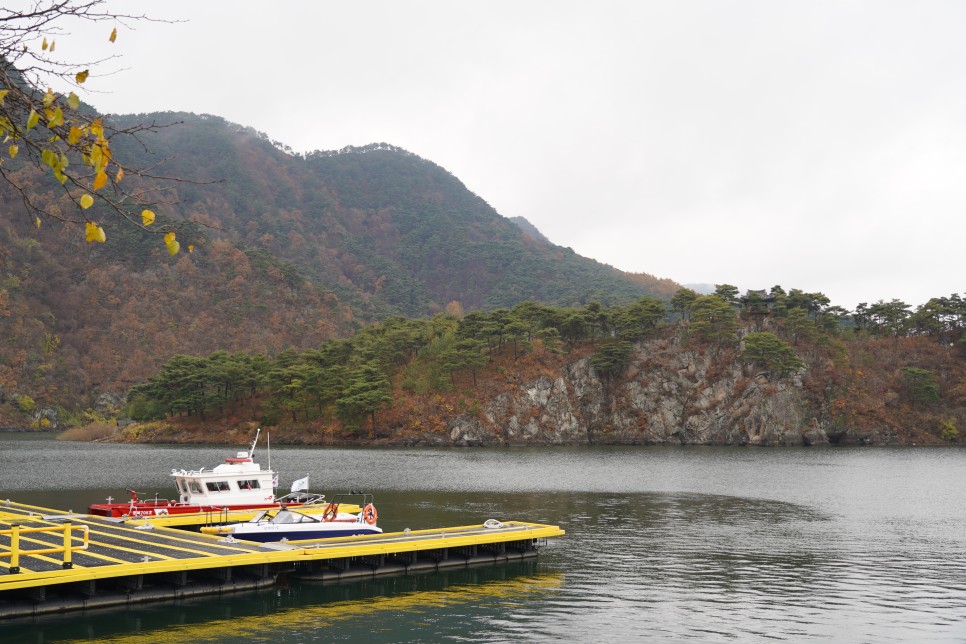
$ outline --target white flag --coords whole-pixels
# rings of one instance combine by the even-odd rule
[[[291,492],[296,492],[304,490],[308,491],[309,485],[309,476],[304,477],[304,478],[294,481],[291,487]]]
[[[272,481],[272,485],[273,489],[278,487],[279,480],[278,475],[277,473],[273,478]]]

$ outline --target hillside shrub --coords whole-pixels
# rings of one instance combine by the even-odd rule
[[[908,392],[914,403],[930,403],[938,401],[940,397],[939,387],[936,381],[935,375],[932,371],[916,367],[906,367],[902,369],[902,374],[905,381]]]
[[[91,442],[114,436],[117,432],[117,425],[105,422],[99,422],[80,427],[71,428],[57,436],[57,440]]]
[[[958,429],[956,426],[956,419],[940,419],[940,437],[943,441],[952,442],[958,438],[959,434]]]

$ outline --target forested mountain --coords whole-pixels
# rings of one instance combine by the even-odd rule
[[[167,174],[222,182],[222,184],[179,186],[180,214],[195,220],[211,223],[239,247],[264,249],[279,259],[291,262],[322,288],[344,285],[370,317],[397,314],[420,316],[440,310],[455,301],[466,310],[507,306],[526,299],[569,305],[595,300],[607,304],[627,301],[644,294],[671,296],[677,284],[647,276],[631,279],[619,271],[527,234],[466,188],[456,177],[429,161],[385,143],[296,156],[283,152],[252,130],[236,127],[218,118],[176,114],[163,117],[185,123],[145,137],[145,142],[158,156],[172,159],[163,166]]]
[[[526,300],[565,306],[626,303],[648,294],[667,299],[678,287],[672,281],[621,272],[529,234],[498,213],[443,168],[386,143],[299,156],[285,150],[254,131],[211,116],[160,114],[119,117],[116,121],[180,123],[142,134],[143,148],[132,141],[112,143],[113,153],[178,180],[157,208],[158,220],[175,226],[183,251],[170,257],[156,235],[104,218],[107,244],[88,244],[77,227],[45,224],[38,229],[11,188],[0,184],[0,424],[26,403],[75,410],[91,406],[100,394],[124,394],[131,385],[145,381],[175,354],[205,355],[218,350],[275,353],[316,347],[328,339],[348,337],[363,326],[396,315],[424,317],[445,309],[457,313],[511,306]],[[31,189],[32,198],[59,208],[62,192],[52,176],[5,158],[4,168]],[[96,220],[103,215],[95,206],[83,216]]]

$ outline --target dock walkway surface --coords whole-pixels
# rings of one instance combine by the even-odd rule
[[[547,538],[565,535],[558,526],[511,521],[492,527],[476,525],[304,541],[258,543],[160,526],[142,519],[117,519],[64,512],[0,500],[0,618],[261,588],[273,585],[280,574],[332,583],[365,577],[422,572],[480,564],[492,564],[533,557]]]

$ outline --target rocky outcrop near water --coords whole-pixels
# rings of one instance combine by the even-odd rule
[[[640,345],[625,372],[615,379],[602,378],[592,369],[590,357],[574,361],[557,377],[542,375],[526,382],[509,382],[509,389],[485,402],[480,414],[459,416],[450,421],[448,437],[435,437],[431,442],[447,442],[457,446],[606,444],[627,445],[687,444],[706,445],[808,446],[835,443],[894,443],[897,439],[889,430],[858,432],[831,424],[803,386],[803,373],[787,375],[780,380],[712,350],[690,350],[678,346],[675,339],[661,339]]]
[[[273,408],[255,397],[203,415],[178,414],[128,427],[112,419],[113,440],[128,442],[171,442],[208,443],[239,440],[259,426],[271,430],[273,443],[295,445],[464,446],[551,445],[725,445],[734,446],[921,445],[962,444],[958,428],[966,425],[966,351],[957,352],[926,337],[874,339],[824,336],[800,343],[792,336],[787,347],[794,361],[754,356],[750,325],[739,332],[740,340],[700,341],[672,326],[633,346],[590,342],[550,349],[543,344],[492,346],[488,363],[480,369],[464,368],[451,372],[445,386],[425,386],[440,375],[431,355],[395,385],[391,403],[351,422],[323,415],[306,418],[285,414],[265,422]],[[928,388],[917,391],[909,375],[927,377]],[[104,407],[109,414],[121,401],[103,398]]]

